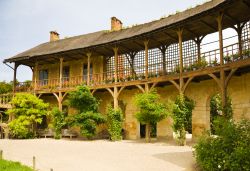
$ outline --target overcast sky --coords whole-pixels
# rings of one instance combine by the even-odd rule
[[[2,63],[3,59],[13,56],[17,54],[49,40],[49,31],[54,30],[59,31],[61,38],[84,34],[97,31],[110,29],[110,17],[115,16],[121,20],[126,27],[135,24],[139,24],[151,21],[176,12],[177,11],[182,11],[188,8],[193,7],[204,2],[204,0],[175,0],[177,1],[169,0],[92,0],[0,0],[0,72],[0,81],[4,80],[9,81],[13,79],[13,70]],[[31,71],[28,67],[20,66],[17,72],[17,79],[20,81],[31,80]]]

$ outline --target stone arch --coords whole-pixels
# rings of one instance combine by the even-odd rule
[[[213,94],[214,95],[217,91],[218,93],[219,89],[215,81],[211,80],[202,81],[198,83],[193,83],[189,85],[186,91],[185,95],[195,101],[195,105],[194,109],[192,113],[192,136],[193,140],[196,140],[205,130],[209,130],[210,128],[210,100]]]

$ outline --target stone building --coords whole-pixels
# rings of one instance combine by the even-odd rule
[[[15,92],[31,92],[53,105],[58,105],[60,109],[67,108],[63,103],[70,91],[75,90],[76,86],[86,84],[91,88],[93,95],[101,99],[100,110],[104,114],[108,104],[113,104],[116,109],[119,105],[124,112],[125,119],[124,124],[127,139],[137,139],[141,137],[140,125],[134,116],[137,110],[133,102],[133,96],[138,93],[150,91],[154,87],[160,95],[163,102],[173,98],[180,93],[184,93],[188,97],[194,100],[196,104],[192,114],[192,128],[193,138],[199,136],[203,130],[210,129],[210,99],[216,93],[221,93],[223,104],[227,93],[232,99],[232,104],[234,112],[234,119],[246,118],[250,119],[250,22],[250,0],[214,0],[187,10],[158,20],[124,29],[120,20],[115,17],[111,17],[111,30],[92,33],[63,39],[59,39],[59,34],[55,31],[50,31],[50,41],[39,45],[15,56],[4,60],[4,63],[14,63],[14,80],[16,80],[16,74],[18,66],[23,65],[29,66],[33,72],[32,83],[19,83],[15,85]],[[157,124],[157,137],[172,137],[171,119],[168,118]],[[225,37],[224,32],[230,28],[234,34],[230,37]],[[229,45],[225,45],[226,40],[233,38]],[[209,42],[204,43],[203,39],[210,36]],[[74,113],[74,109],[68,109],[68,113]],[[211,49],[206,51],[205,46]]]

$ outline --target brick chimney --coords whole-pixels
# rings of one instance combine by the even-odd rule
[[[118,31],[122,29],[122,24],[123,24],[120,20],[115,17],[112,17],[111,20],[111,31]]]
[[[55,31],[50,31],[50,42],[51,42],[59,40],[59,33],[58,33]]]

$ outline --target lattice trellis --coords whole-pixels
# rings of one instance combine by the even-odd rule
[[[183,51],[183,68],[184,70],[190,68],[190,66],[198,61],[198,54],[197,45],[194,40],[189,40],[182,43],[183,49],[182,47]]]
[[[169,73],[175,72],[177,71],[178,73],[179,69],[179,45],[177,42],[176,44],[172,44],[169,46],[168,47],[166,51],[166,72]]]
[[[120,79],[124,79],[132,75],[131,64],[131,60],[129,55],[125,54],[121,55],[119,55],[118,58],[118,78]]]
[[[114,56],[113,56],[109,58],[108,59],[106,65],[106,79],[108,80],[112,80],[114,78],[115,68],[115,63]]]
[[[248,22],[247,22],[243,28],[242,32],[242,36],[243,46],[242,45],[243,50],[247,50],[250,49],[250,21]]]
[[[158,74],[156,75],[161,74],[163,73],[163,58],[162,53],[159,48],[153,48],[155,49],[150,49],[148,52],[148,73],[149,77],[152,76],[156,76],[154,75]]]
[[[145,71],[145,51],[143,50],[141,51],[140,51],[135,55],[134,62],[134,69],[137,75],[144,75]]]

